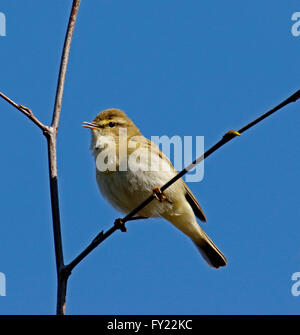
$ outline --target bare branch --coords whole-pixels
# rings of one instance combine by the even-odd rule
[[[49,127],[40,122],[35,116],[29,108],[22,105],[16,103],[1,92],[0,93],[0,97],[1,97],[21,112],[26,116],[40,128],[43,132],[48,131]]]
[[[117,230],[126,231],[125,223],[132,220],[143,219],[145,218],[136,216],[139,212],[142,209],[155,199],[155,194],[151,195],[122,219],[115,220],[114,226],[110,228],[107,232],[100,232],[86,248],[66,266],[64,262],[61,231],[58,188],[57,169],[57,135],[61,112],[62,102],[67,68],[71,44],[77,16],[81,0],[73,0],[72,8],[70,15],[62,53],[59,74],[54,107],[51,126],[46,126],[38,120],[29,108],[16,103],[5,95],[0,92],[0,97],[5,100],[21,112],[42,130],[47,139],[48,148],[49,174],[54,241],[58,284],[57,287],[57,314],[65,314],[66,294],[68,279],[73,269],[93,250]],[[280,109],[292,102],[297,101],[300,97],[300,91],[297,92],[277,106],[242,128],[238,131],[230,131],[225,134],[223,138],[179,173],[167,183],[160,188],[162,192],[169,187],[180,178],[207,157],[237,136],[249,129]]]
[[[66,74],[70,50],[76,20],[81,0],[73,0],[73,2],[68,24],[61,60],[54,108],[51,126],[50,127],[45,125],[38,120],[29,108],[16,103],[4,94],[0,92],[0,96],[9,103],[25,115],[42,130],[47,139],[48,147],[48,153],[50,188],[52,215],[53,228],[55,252],[58,284],[57,287],[57,314],[65,314],[65,301],[66,297],[67,281],[69,274],[65,267],[64,262],[62,242],[58,191],[57,170],[57,134],[61,111],[62,101]]]
[[[67,68],[70,50],[72,39],[76,21],[77,16],[81,0],[73,0],[73,3],[70,16],[66,35],[63,50],[60,67],[58,83],[57,87],[55,103],[53,115],[52,122],[51,126],[56,130],[57,130],[59,123],[63,96],[64,86]]]
[[[102,231],[98,234],[88,246],[88,247],[83,250],[70,264],[65,267],[69,270],[69,272],[70,274],[72,270],[92,251],[100,244],[111,235],[118,229],[116,226],[113,226],[105,233]]]
[[[57,314],[65,314],[66,291],[68,275],[66,274],[64,262],[62,242],[59,204],[57,166],[57,134],[61,111],[62,100],[66,74],[70,50],[75,24],[81,0],[73,0],[72,8],[71,11],[62,54],[57,88],[52,123],[50,128],[51,130],[47,136],[48,144],[48,150],[49,172],[52,215],[54,239],[58,283],[57,288]]]
[[[101,231],[92,241],[89,246],[80,253],[70,264],[65,267],[68,271],[69,275],[71,272],[76,266],[78,264],[93,250],[101,243],[111,235],[117,230],[119,229],[125,232],[125,227],[121,218],[121,224],[123,223],[123,228],[122,230],[122,225],[121,226],[119,225],[120,221],[116,220],[114,226],[111,228],[106,232]],[[132,221],[144,219],[147,219],[147,217],[137,216],[139,217],[133,217],[128,219],[127,221]]]

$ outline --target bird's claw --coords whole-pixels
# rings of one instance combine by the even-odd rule
[[[166,197],[160,189],[159,187],[155,187],[153,190],[153,194],[155,198],[161,202],[166,199]]]

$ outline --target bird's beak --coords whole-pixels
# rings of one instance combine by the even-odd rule
[[[84,127],[90,129],[99,129],[98,125],[94,123],[89,122],[85,122],[84,120],[82,127]]]

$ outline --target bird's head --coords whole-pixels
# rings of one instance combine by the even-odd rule
[[[92,130],[92,141],[91,148],[92,150],[96,149],[99,145],[101,146],[112,141],[118,143],[120,139],[120,134],[126,134],[127,138],[127,142],[132,136],[141,136],[139,130],[132,121],[122,110],[116,109],[108,109],[99,113],[93,121],[94,122],[83,122],[83,127],[87,128]]]

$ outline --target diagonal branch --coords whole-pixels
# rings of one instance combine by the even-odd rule
[[[300,97],[300,89],[297,92],[281,103],[258,118],[243,127],[238,131],[229,130],[220,140],[202,155],[196,159],[189,165],[180,172],[168,182],[159,189],[163,192],[174,183],[203,160],[208,157],[224,145],[233,139],[260,122],[292,102],[296,102]],[[116,220],[114,226],[110,228],[107,232],[98,234],[94,240],[71,262],[66,267],[70,273],[88,254],[98,246],[118,229],[124,229],[125,223],[134,219],[134,216],[156,198],[153,193],[139,205],[128,214],[124,218]],[[121,221],[123,226],[115,224]]]
[[[29,108],[22,105],[16,103],[1,92],[0,93],[0,97],[1,97],[21,112],[26,116],[40,128],[43,132],[48,131],[48,129],[49,127],[45,125],[37,119],[37,118]]]

